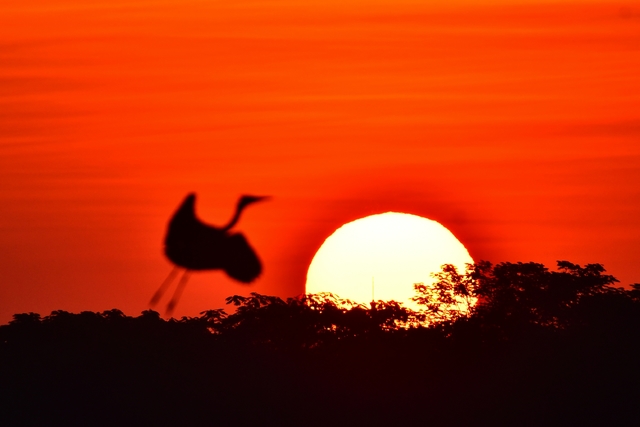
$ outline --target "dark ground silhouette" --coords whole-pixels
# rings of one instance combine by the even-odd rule
[[[418,289],[418,297],[426,298],[427,313],[419,316],[394,303],[377,302],[368,307],[350,304],[325,294],[286,300],[257,294],[229,297],[227,302],[237,308],[232,315],[221,309],[205,311],[199,317],[165,320],[151,309],[134,318],[114,309],[100,313],[54,311],[46,318],[34,313],[16,314],[10,323],[0,327],[0,425],[58,426],[191,425],[381,426],[385,425],[454,426],[634,426],[639,424],[640,370],[640,285],[627,290],[614,287],[615,280],[596,263],[582,267],[562,261],[554,273],[536,263],[480,263],[463,275],[444,267],[433,299]],[[469,312],[446,311],[436,302],[464,294],[480,298],[480,303]],[[426,328],[415,323],[425,318],[436,319]]]

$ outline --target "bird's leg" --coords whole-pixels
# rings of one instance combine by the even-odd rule
[[[190,270],[187,269],[182,276],[172,297],[167,306],[166,315],[171,315],[172,312],[180,298],[182,292],[187,282],[190,275]]]
[[[174,266],[174,267],[166,278],[154,294],[150,301],[149,305],[153,307],[156,305],[166,291],[171,282],[173,281],[176,276],[178,272],[179,268],[178,266]]]

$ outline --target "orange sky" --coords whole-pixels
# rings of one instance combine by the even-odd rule
[[[13,313],[121,309],[132,316],[147,308],[148,299],[172,267],[160,252],[167,220],[187,192],[197,191],[199,217],[215,225],[226,222],[240,193],[269,194],[273,201],[250,207],[239,226],[265,261],[265,275],[252,287],[236,285],[219,272],[197,274],[191,279],[175,315],[196,315],[204,309],[223,307],[225,296],[253,291],[286,297],[302,293],[307,266],[322,241],[339,225],[364,215],[392,210],[408,212],[440,221],[462,240],[474,258],[494,261],[537,261],[552,267],[559,258],[579,263],[600,262],[624,284],[640,282],[640,5],[630,1],[346,1],[217,1],[191,0],[86,2],[29,0],[1,6],[0,34],[0,323],[7,323]]]

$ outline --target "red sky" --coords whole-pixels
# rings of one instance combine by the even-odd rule
[[[240,193],[273,195],[271,202],[249,207],[239,226],[264,260],[265,275],[251,288],[235,284],[218,271],[193,276],[174,315],[197,315],[201,310],[223,307],[225,296],[255,292],[289,297],[303,292],[307,266],[323,240],[341,224],[368,214],[396,210],[436,219],[457,235],[477,260],[542,262],[552,268],[558,258],[580,263],[600,262],[625,285],[640,281],[640,5],[630,1],[447,1],[379,0],[226,2],[194,0],[84,2],[27,0],[2,6],[0,28],[0,323],[6,323],[14,313],[119,309],[136,316],[171,269],[161,249],[167,220],[188,191],[198,192],[198,216],[214,225],[226,222]]]

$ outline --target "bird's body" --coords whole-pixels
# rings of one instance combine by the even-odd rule
[[[165,255],[178,267],[184,267],[186,271],[178,286],[176,293],[170,302],[167,311],[171,311],[185,284],[188,272],[192,270],[223,270],[232,278],[243,283],[250,283],[260,275],[262,269],[260,260],[243,235],[239,233],[231,233],[230,229],[237,223],[244,208],[250,204],[265,199],[265,197],[245,196],[241,197],[232,220],[226,225],[220,228],[206,224],[198,219],[195,214],[195,194],[189,194],[172,217],[169,223],[164,244]],[[176,274],[174,269],[153,297],[151,303],[155,304]]]
[[[228,225],[221,228],[217,228],[206,224],[199,220],[195,214],[195,195],[190,193],[170,220],[165,241],[165,255],[175,264],[190,270],[207,270],[222,269],[231,277],[244,283],[248,283],[254,280],[261,272],[261,264],[256,254],[242,234],[228,231],[238,220],[243,208],[247,204],[239,204],[233,219]]]

